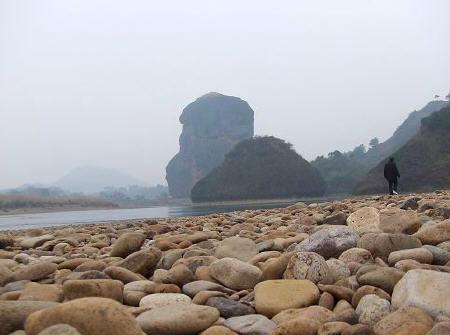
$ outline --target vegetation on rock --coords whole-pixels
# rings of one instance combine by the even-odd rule
[[[422,120],[448,105],[448,101],[435,100],[430,102],[420,110],[410,113],[407,119],[399,126],[391,137],[382,143],[376,138],[372,139],[369,144],[369,148],[366,152],[365,145],[357,146],[353,151],[345,152],[334,151],[326,157],[320,156],[311,162],[320,172],[326,183],[327,187],[326,194],[352,194],[355,188],[364,178],[370,170],[389,157],[403,146],[418,133]]]
[[[325,184],[318,171],[293,150],[292,145],[280,139],[270,136],[265,136],[245,140],[236,145],[225,157],[224,162],[194,186],[191,193],[191,197],[194,202],[209,201],[281,198],[297,197],[322,196],[325,190]]]
[[[358,181],[364,177],[368,170],[362,161],[362,157],[365,153],[365,150],[363,146],[359,146],[352,151],[343,153],[337,150],[333,152],[329,153],[327,157],[320,156],[310,163],[318,169],[326,184],[326,194],[347,194],[351,193]]]
[[[118,206],[116,204],[105,199],[88,196],[48,196],[26,195],[0,194],[0,211],[7,211],[21,209],[57,209],[80,208],[92,208],[96,207],[103,208],[114,208]]]
[[[422,124],[420,132],[398,151],[393,154],[396,160],[401,176],[399,183],[400,190],[405,192],[431,190],[450,187],[450,176],[448,172],[450,169],[450,106],[445,107],[441,110],[422,120]],[[386,188],[386,183],[383,177],[383,170],[385,161],[381,161],[376,167],[372,169],[364,179],[359,182],[355,191],[356,194],[367,194],[384,192]]]

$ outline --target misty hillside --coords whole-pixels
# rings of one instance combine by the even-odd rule
[[[415,136],[419,130],[421,125],[421,120],[429,116],[433,113],[440,110],[445,107],[449,102],[439,100],[430,102],[420,110],[410,113],[406,120],[399,126],[391,137],[384,142],[370,148],[364,157],[363,162],[366,165],[372,167],[399,149],[408,142],[411,138]]]
[[[341,153],[340,151],[335,151],[328,154],[327,157],[320,156],[310,163],[316,168],[317,168],[325,182],[326,186],[326,194],[330,194],[334,195],[341,194],[347,194],[351,193],[357,182],[367,174],[367,167],[361,162],[361,158],[356,157],[364,155],[364,149],[361,147],[357,147],[353,151]]]
[[[110,200],[114,202],[122,205],[131,204],[137,205],[138,204],[144,205],[145,204],[149,204],[149,201],[156,200],[163,200],[168,198],[168,187],[159,184],[154,186],[145,186],[133,185],[126,187],[106,187],[100,192],[97,195],[102,198]]]
[[[441,110],[422,120],[421,125],[420,132],[415,136],[404,146],[393,154],[396,159],[401,176],[399,183],[399,188],[401,192],[419,191],[424,191],[450,187],[450,106],[447,106]],[[356,194],[368,194],[386,192],[386,182],[383,176],[384,160],[374,167],[369,173],[358,185],[355,191]]]
[[[224,162],[214,169],[205,177],[196,183],[191,192],[191,198],[194,202],[207,201],[290,198],[298,197],[319,196],[323,195],[325,188],[325,184],[318,171],[299,155],[295,152],[290,144],[280,139],[270,136],[265,136],[245,140],[237,144],[225,157]]]
[[[143,185],[145,183],[131,176],[113,169],[95,166],[82,166],[74,169],[54,183],[54,186],[69,192],[79,193],[78,192],[89,194],[100,192],[107,187],[126,187],[132,185]]]
[[[412,138],[416,135],[420,128],[422,119],[426,117],[448,105],[448,102],[439,100],[430,102],[420,110],[410,113],[403,123],[398,127],[391,137],[380,144],[375,138],[371,143],[370,147],[366,152],[363,144],[357,147],[352,151],[346,152],[334,151],[326,156],[320,156],[310,163],[317,168],[326,182],[327,187],[326,194],[351,194],[359,181],[365,177],[367,173],[381,161],[387,158],[403,146]]]

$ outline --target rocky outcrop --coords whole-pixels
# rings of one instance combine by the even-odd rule
[[[254,112],[247,102],[239,98],[211,92],[190,103],[183,111],[180,117],[180,121],[184,126],[179,140],[180,150],[172,159],[166,167],[166,178],[168,183],[170,195],[175,198],[189,198],[191,190],[195,183],[206,175],[223,161],[225,155],[240,141],[253,137],[254,133]]]
[[[191,198],[193,202],[259,199],[274,199],[308,197],[320,196],[324,194],[325,185],[317,170],[298,154],[294,150],[290,144],[281,139],[270,136],[257,137],[240,142],[227,154],[223,162],[203,179],[196,183],[191,192]]]

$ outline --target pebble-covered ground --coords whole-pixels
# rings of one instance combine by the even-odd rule
[[[300,203],[286,208],[237,212],[199,217],[136,221],[0,233],[0,335],[186,335],[190,334],[219,335],[241,334],[246,335],[369,335],[450,335],[450,191],[441,191],[436,193],[362,198],[307,205]]]

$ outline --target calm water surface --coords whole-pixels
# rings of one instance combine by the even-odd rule
[[[28,214],[6,215],[0,216],[0,230],[25,229],[54,226],[100,222],[119,220],[150,218],[193,216],[205,215],[213,213],[229,212],[250,209],[256,209],[285,207],[297,201],[284,201],[280,202],[231,204],[223,205],[193,206],[165,207],[161,207],[126,209],[93,210],[81,211],[72,211]]]

